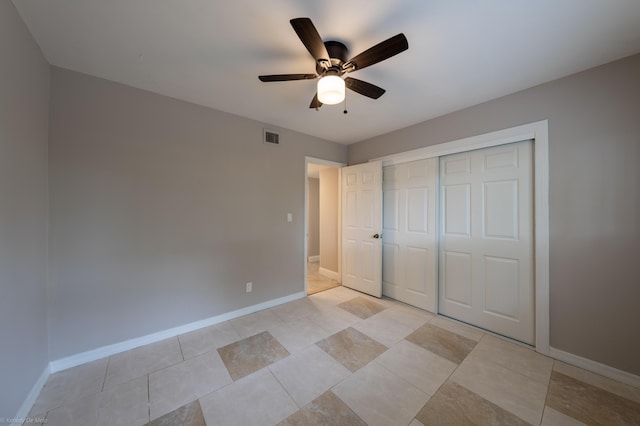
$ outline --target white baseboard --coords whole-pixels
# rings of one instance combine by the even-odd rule
[[[339,282],[341,281],[340,276],[337,272],[329,270],[325,268],[320,267],[319,270],[319,274],[327,278],[332,279]]]
[[[320,260],[320,255],[315,255],[313,256],[309,256],[308,258],[308,262],[319,262]]]
[[[551,347],[549,349],[549,355],[553,358],[584,369],[603,376],[626,384],[640,389],[640,376],[635,375],[598,362]]]
[[[17,423],[21,424],[24,423],[37,399],[41,391],[50,375],[50,366],[47,364],[42,373],[39,377],[35,383],[19,409],[14,419],[20,419],[23,420]],[[34,413],[37,415],[42,415],[46,413]]]
[[[305,292],[299,292],[281,298],[275,299],[209,318],[159,332],[77,354],[50,362],[45,368],[20,407],[15,417],[18,419],[27,417],[47,380],[50,374],[69,368],[96,360],[151,343],[176,336],[276,306],[305,297]],[[551,347],[548,352],[550,357],[640,389],[640,376],[635,375],[595,361]],[[326,276],[324,271],[337,277],[337,273],[325,269],[319,272]]]
[[[306,296],[305,292],[299,292],[281,298],[275,299],[209,318],[155,333],[102,347],[77,354],[49,362],[49,372],[54,373],[69,368],[96,360],[145,345],[193,331],[216,324],[266,309],[295,300],[302,298]]]

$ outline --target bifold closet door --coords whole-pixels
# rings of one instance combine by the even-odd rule
[[[438,162],[436,158],[383,167],[383,295],[432,312],[436,312],[437,254],[436,237],[437,233],[436,222],[436,186]]]
[[[440,177],[439,234],[439,301],[438,310],[442,314],[523,342],[533,344],[535,334],[533,256],[534,251],[532,141],[521,142],[441,157],[439,168]]]

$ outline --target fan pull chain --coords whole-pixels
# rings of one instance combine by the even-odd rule
[[[344,108],[343,113],[346,114],[348,113],[347,108],[347,100],[346,91],[345,93],[344,104]]]

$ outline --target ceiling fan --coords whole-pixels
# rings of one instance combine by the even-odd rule
[[[369,98],[377,99],[385,93],[384,89],[367,82],[350,77],[343,78],[344,74],[359,70],[387,59],[408,49],[408,43],[406,37],[402,33],[390,38],[347,60],[348,50],[343,43],[336,41],[323,41],[315,27],[309,18],[296,18],[289,21],[302,42],[316,62],[316,74],[292,74],[262,75],[258,78],[264,82],[271,82],[314,79],[320,78],[317,85],[317,91],[309,107],[317,110],[324,104],[336,104],[342,102],[345,96],[345,87]]]

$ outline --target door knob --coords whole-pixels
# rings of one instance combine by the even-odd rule
[[[381,238],[381,234],[376,233],[376,234],[373,235],[372,238],[377,239]]]

